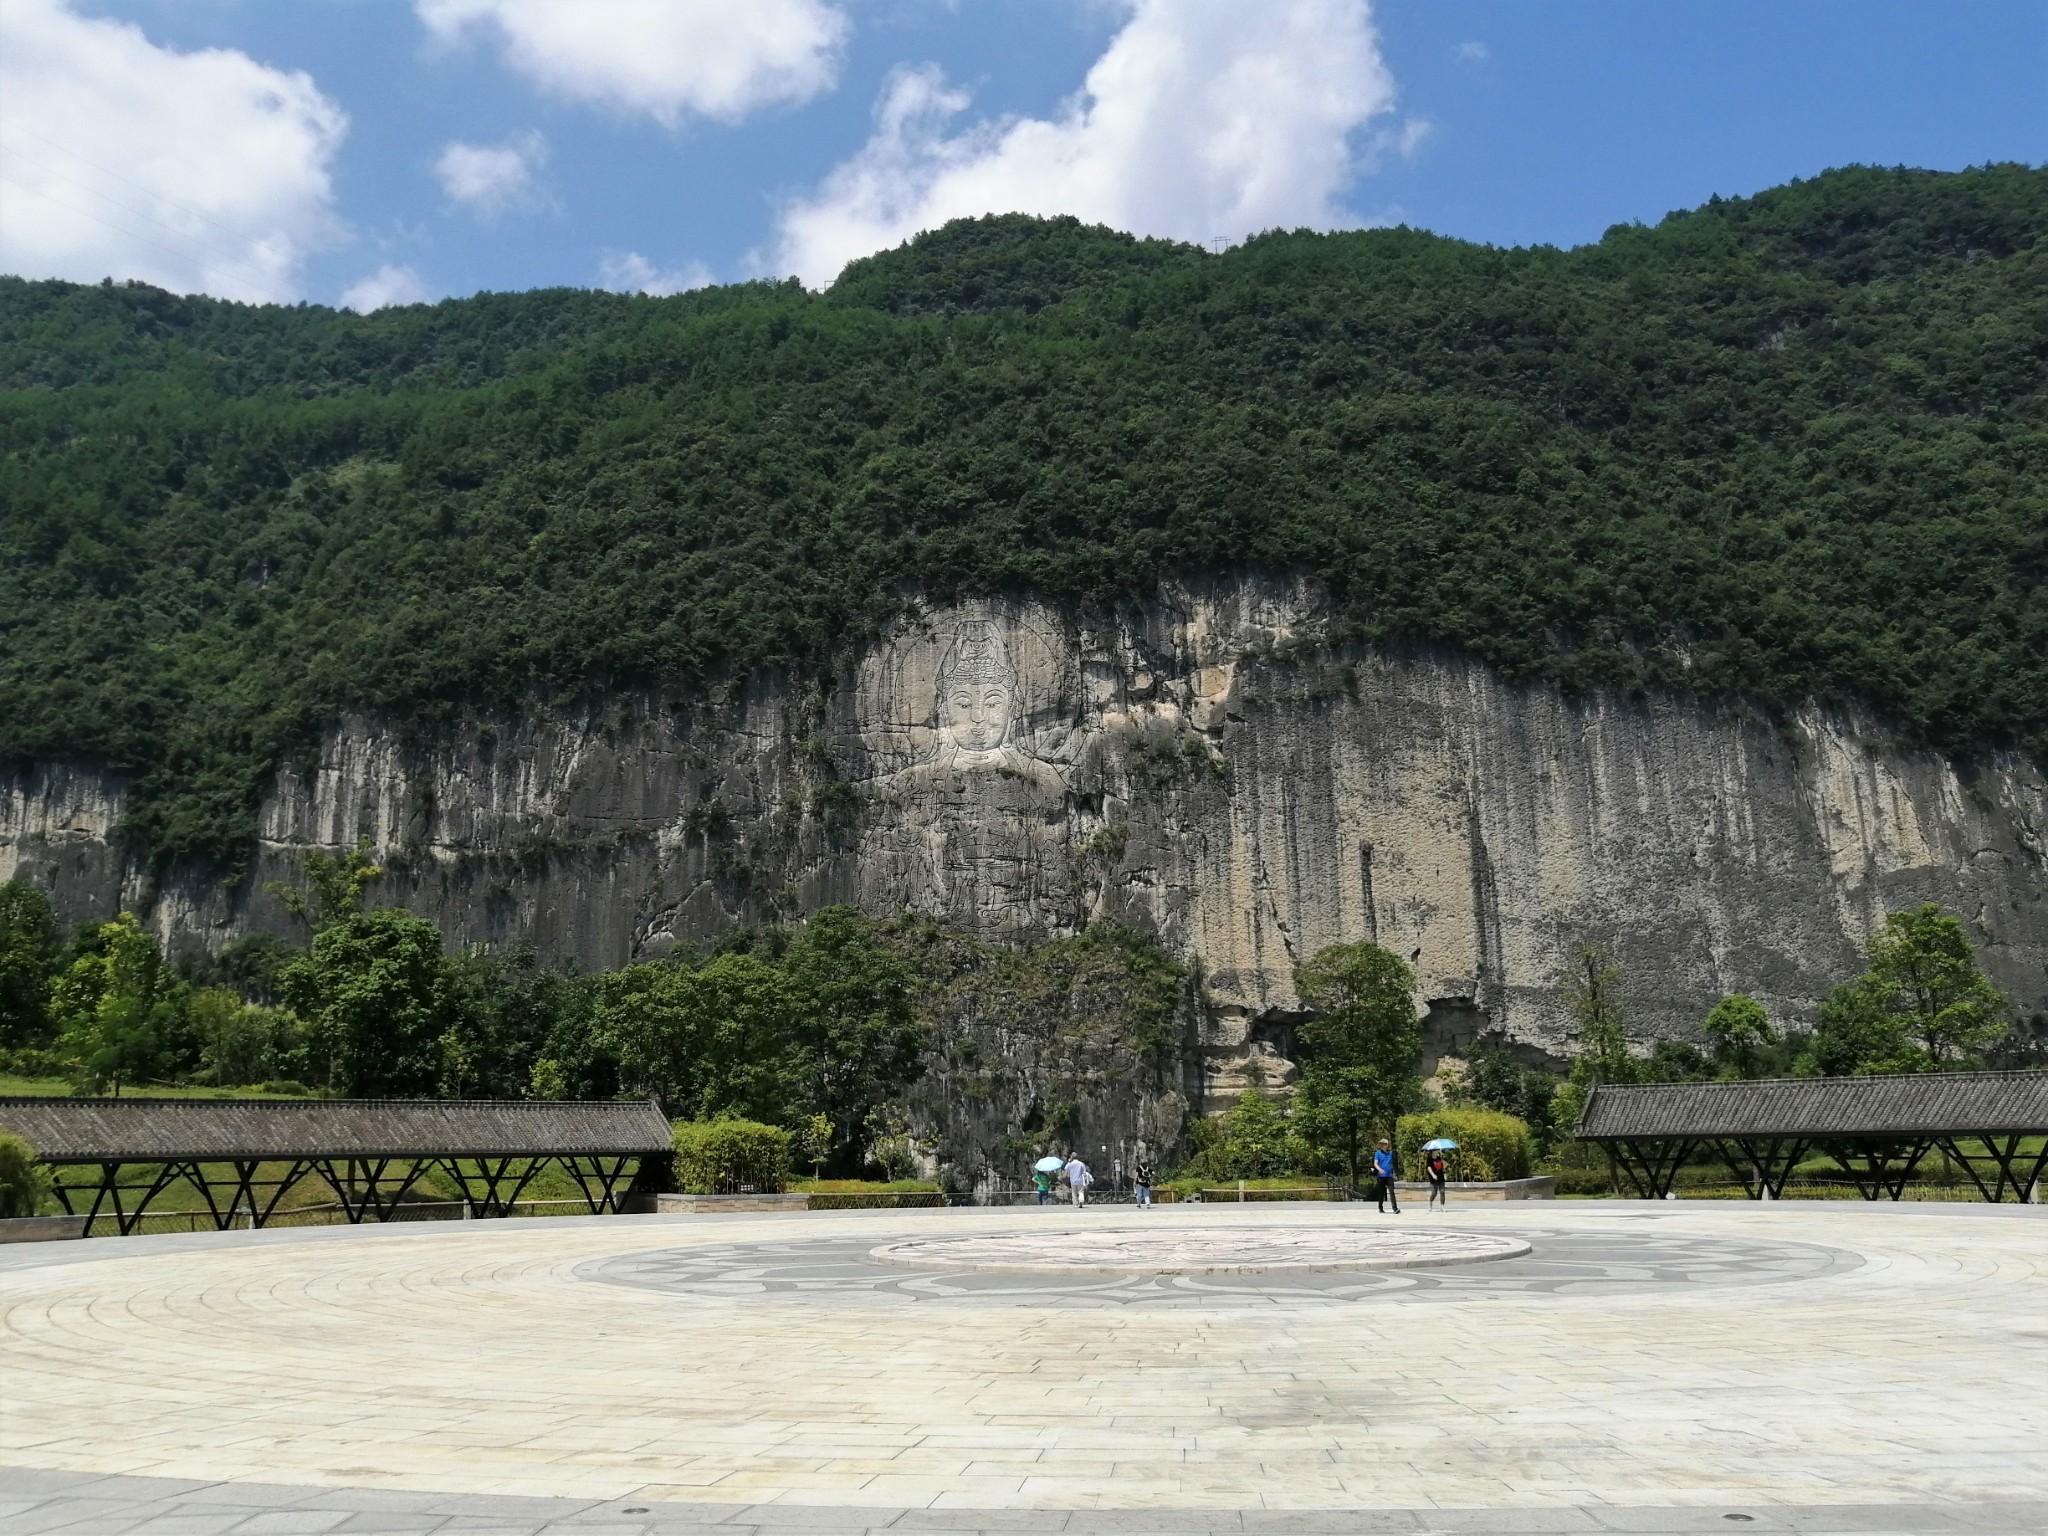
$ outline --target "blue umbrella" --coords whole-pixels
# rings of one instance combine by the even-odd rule
[[[1422,1149],[1426,1151],[1445,1150],[1458,1150],[1458,1144],[1453,1140],[1446,1138],[1437,1138],[1424,1143]]]
[[[1064,1166],[1064,1160],[1059,1157],[1049,1155],[1038,1160],[1034,1165],[1034,1170],[1041,1172],[1056,1172]]]

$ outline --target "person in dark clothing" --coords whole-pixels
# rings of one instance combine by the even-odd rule
[[[1430,1185],[1429,1204],[1432,1209],[1440,1205],[1447,1209],[1447,1184],[1448,1166],[1440,1150],[1431,1154],[1426,1164],[1427,1177]]]
[[[1154,1167],[1147,1156],[1140,1154],[1134,1165],[1133,1172],[1135,1203],[1139,1206],[1152,1206],[1153,1200]]]
[[[1400,1214],[1398,1195],[1395,1184],[1395,1159],[1389,1140],[1381,1139],[1373,1155],[1373,1159],[1378,1207],[1383,1214],[1386,1210],[1391,1199],[1394,1214]]]

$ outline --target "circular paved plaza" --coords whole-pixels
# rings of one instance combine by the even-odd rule
[[[907,1212],[489,1222],[94,1241],[0,1249],[0,1529],[298,1531],[835,1529],[1178,1530],[2036,1530],[2048,1525],[2048,1211],[2007,1207],[1551,1202],[1382,1217],[1361,1206]]]

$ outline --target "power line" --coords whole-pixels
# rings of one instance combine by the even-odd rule
[[[240,255],[223,250],[140,209],[107,195],[83,181],[17,150],[15,157],[37,167],[131,216],[153,225],[189,245],[191,249],[212,256],[216,261],[240,268],[248,275],[259,275],[262,271]],[[138,239],[146,238],[135,232],[122,230]],[[88,217],[94,217],[83,210],[71,209]],[[60,206],[69,206],[50,196]],[[120,226],[108,224],[111,229]]]
[[[0,182],[13,187],[18,191],[37,196],[61,208],[99,224],[103,227],[177,258],[189,260],[191,252],[179,251],[132,230],[113,223],[89,211],[67,203],[41,188],[29,186],[0,171]],[[246,274],[260,274],[267,283],[275,279],[273,274],[261,273],[260,269],[236,261]]]
[[[138,182],[35,130],[19,119],[0,113],[0,124],[36,139],[115,180],[131,187],[160,202],[181,210],[212,225],[221,232],[233,238],[240,238],[241,232],[227,226],[205,211],[164,194],[161,190]],[[64,175],[50,167],[44,166],[55,174]]]

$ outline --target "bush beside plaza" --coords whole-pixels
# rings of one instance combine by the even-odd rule
[[[676,1183],[689,1193],[780,1192],[786,1188],[795,1147],[791,1133],[777,1126],[736,1118],[711,1121],[679,1122],[673,1128]]]
[[[1531,1175],[1535,1162],[1535,1144],[1529,1125],[1519,1118],[1488,1109],[1467,1108],[1433,1110],[1401,1117],[1393,1140],[1398,1166],[1404,1178],[1420,1179],[1426,1158],[1423,1142],[1445,1137],[1458,1143],[1458,1151],[1451,1155],[1453,1177],[1465,1182],[1522,1179]]]

